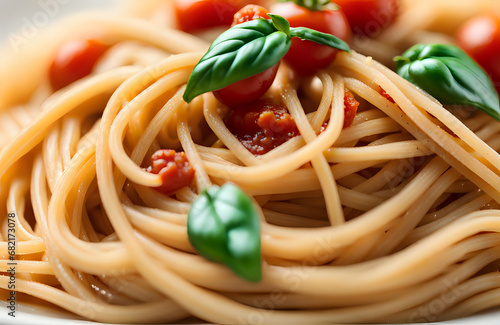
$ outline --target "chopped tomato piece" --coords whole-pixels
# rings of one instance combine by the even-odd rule
[[[392,103],[394,104],[395,102],[393,98],[381,87],[379,86],[381,91],[381,95],[391,102]]]
[[[343,128],[345,128],[351,125],[355,117],[359,103],[354,97],[351,92],[350,92],[346,89],[345,88],[344,103],[344,121]]]
[[[355,117],[359,104],[359,103],[354,97],[351,92],[346,89],[345,88],[344,103],[344,119],[343,128],[345,128],[349,127],[352,123]],[[328,121],[325,121],[320,129],[320,133],[324,131],[328,125]]]
[[[228,128],[241,142],[247,149],[255,155],[261,155],[266,153],[284,143],[290,139],[300,134],[294,120],[288,112],[285,106],[276,104],[263,100],[260,100],[234,110],[225,120],[225,123]]]
[[[109,46],[93,39],[81,39],[77,40],[73,40],[63,44],[56,53],[54,59],[49,68],[49,80],[53,89],[58,90],[65,87],[78,80],[90,74],[98,60],[109,47]]]
[[[162,181],[162,185],[154,189],[166,195],[171,195],[175,192],[189,185],[193,181],[194,175],[194,170],[189,163],[184,152],[176,152],[175,150],[163,149],[154,153],[151,158],[150,166],[146,169],[148,172],[160,175]]]

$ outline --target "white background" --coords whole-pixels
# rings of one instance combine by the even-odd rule
[[[102,8],[112,8],[114,3],[118,0],[0,0],[0,38],[2,45],[9,41],[9,34],[12,38],[13,33],[19,33],[23,31],[32,32],[32,27],[40,29],[55,21],[75,12],[87,9]],[[140,2],[145,0],[136,0]]]

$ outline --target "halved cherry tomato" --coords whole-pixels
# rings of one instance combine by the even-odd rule
[[[49,80],[53,89],[58,90],[65,87],[74,82],[90,74],[95,65],[96,62],[109,47],[109,46],[93,39],[80,39],[78,40],[73,40],[63,44],[56,53],[55,57],[49,68]]]
[[[351,29],[354,33],[369,36],[375,36],[380,33],[381,30],[391,24],[392,22],[399,13],[401,5],[401,0],[335,0],[334,2],[341,7],[347,18],[351,27]]]
[[[291,27],[307,27],[322,32],[331,34],[338,37],[346,42],[350,41],[351,34],[349,24],[342,10],[333,10],[329,9],[313,11],[290,2],[276,4],[271,8],[271,12],[275,13],[285,18],[289,21]],[[291,42],[291,48],[283,60],[301,75],[311,75],[322,69],[326,68],[335,58],[339,50],[307,40],[303,41],[297,38],[293,38]]]
[[[188,185],[193,181],[194,175],[194,170],[189,163],[184,152],[176,152],[175,150],[163,149],[154,153],[151,158],[150,166],[146,169],[148,172],[160,175],[162,181],[162,185],[154,189],[166,195],[170,195]]]
[[[500,16],[487,14],[475,17],[464,23],[459,29],[457,36],[459,46],[480,64],[491,77],[498,92],[500,92]]]
[[[232,84],[219,90],[213,92],[217,99],[224,104],[230,107],[234,107],[240,105],[249,103],[258,99],[263,96],[272,84],[276,76],[279,66],[279,62],[272,67],[258,74]],[[247,5],[235,14],[233,24],[238,24],[255,19],[262,18],[269,19],[268,12],[264,7],[256,5]]]
[[[294,120],[293,119],[285,106],[263,100],[259,100],[250,104],[242,106],[232,111],[231,113],[224,121],[229,130],[234,134],[247,149],[255,155],[261,155],[266,153],[284,143],[290,139],[300,134]]]
[[[174,7],[176,17],[179,29],[180,29],[186,32],[193,32],[213,27],[221,26],[225,26],[229,27],[233,21],[233,15],[240,9],[253,1],[247,0],[175,0]]]

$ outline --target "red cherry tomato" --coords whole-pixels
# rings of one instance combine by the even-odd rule
[[[273,83],[279,67],[279,63],[272,67],[258,74],[232,84],[219,90],[213,92],[216,98],[225,105],[232,107],[252,102],[263,96]],[[247,5],[235,14],[233,24],[237,24],[259,18],[270,18],[267,15],[268,11],[263,7],[256,5]]]
[[[269,11],[263,7],[258,5],[250,4],[251,5],[247,5],[238,11],[234,16],[232,25],[234,26],[235,25],[240,24],[244,22],[249,21],[260,18],[269,19],[271,18],[268,15]]]
[[[277,3],[272,7],[271,12],[275,13],[285,18],[289,21],[291,27],[307,27],[322,32],[331,34],[338,37],[344,41],[349,42],[351,35],[350,28],[346,18],[341,9],[337,10],[328,10],[312,11],[290,2],[285,3]],[[335,58],[338,50],[325,45],[321,45],[311,41],[306,40],[304,41],[294,37],[291,42],[291,47],[284,59],[295,71],[302,75],[311,75],[322,69],[326,68]]]
[[[90,74],[97,61],[109,47],[96,40],[91,39],[89,40],[72,40],[62,45],[57,52],[54,59],[49,68],[49,80],[53,89],[58,90],[65,87],[74,82]]]
[[[273,83],[279,67],[279,63],[272,67],[258,74],[232,84],[226,87],[213,92],[216,98],[222,103],[230,107],[234,107],[252,102],[263,96]]]
[[[300,134],[294,120],[293,119],[285,106],[262,100],[258,100],[250,104],[242,106],[232,111],[231,113],[224,121],[229,130],[234,134],[247,149],[255,155],[261,155],[266,153],[284,143],[290,139]]]
[[[357,34],[371,36],[375,36],[380,33],[380,31],[391,23],[399,13],[401,4],[401,0],[335,0],[334,2],[341,7],[347,18],[353,32]]]
[[[500,92],[500,16],[490,15],[482,15],[473,18],[462,25],[459,29],[457,36],[459,46],[480,64],[491,77],[498,92]]]
[[[250,0],[175,0],[174,7],[176,17],[179,29],[180,29],[186,32],[193,32],[213,27],[221,26],[225,26],[229,27],[233,21],[233,16],[238,10],[251,2]]]
[[[194,175],[194,170],[190,165],[184,152],[180,152],[178,153],[173,150],[163,149],[154,153],[151,158],[151,165],[146,169],[148,172],[160,175],[162,181],[162,185],[154,189],[166,195],[170,195],[188,185],[193,181]]]

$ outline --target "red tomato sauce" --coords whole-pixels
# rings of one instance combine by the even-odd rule
[[[229,130],[236,136],[247,149],[255,155],[261,155],[266,153],[300,134],[294,120],[288,112],[285,106],[276,104],[263,100],[259,100],[250,104],[234,109],[228,117],[224,121]]]
[[[152,156],[150,164],[146,169],[148,172],[160,175],[162,181],[162,185],[155,188],[157,191],[166,195],[171,195],[182,188],[190,185],[194,177],[194,170],[189,163],[184,152],[176,152],[175,150],[165,149],[156,151]]]
[[[346,89],[345,88],[344,103],[344,121],[343,128],[345,128],[351,125],[355,117],[357,110],[359,106],[359,102],[355,99],[351,92],[350,92]]]
[[[395,102],[393,98],[381,87],[379,86],[380,87],[380,91],[381,95],[391,102],[391,103],[395,104]]]
[[[344,119],[343,128],[345,128],[349,127],[352,123],[354,119],[357,112],[358,106],[359,108],[359,103],[352,94],[351,92],[346,89],[345,88],[344,101]],[[328,125],[328,121],[325,121],[320,129],[320,133],[324,131]]]

